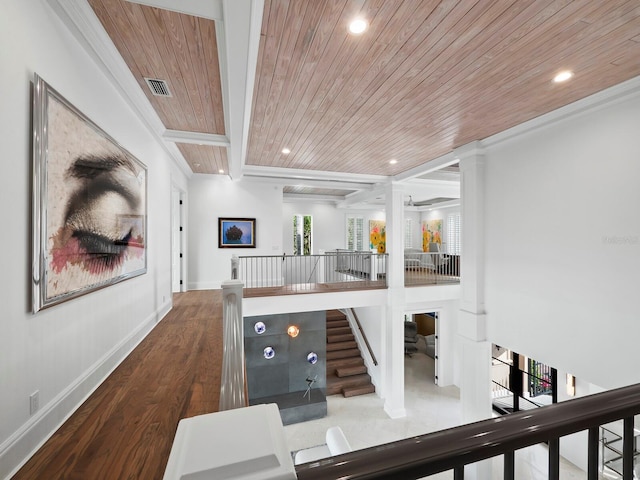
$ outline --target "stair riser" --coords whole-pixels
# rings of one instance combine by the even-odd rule
[[[357,349],[350,349],[348,350],[344,350],[328,351],[326,355],[327,360],[331,360],[343,358],[356,357],[360,357],[360,351]]]
[[[354,341],[350,341],[352,342],[343,342],[331,343],[327,343],[326,347],[326,351],[329,352],[344,350],[349,350],[358,349],[357,343]]]

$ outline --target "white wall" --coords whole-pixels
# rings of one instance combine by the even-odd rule
[[[619,93],[630,85],[635,88],[611,104],[600,106],[487,148],[485,185],[486,303],[489,339],[562,370],[572,372],[579,379],[607,388],[640,382],[638,339],[640,335],[640,216],[637,209],[640,204],[640,113],[640,81],[636,79],[612,90]]]
[[[282,254],[282,188],[258,183],[249,180],[231,181],[227,176],[214,176],[209,178],[197,175],[190,180],[188,190],[188,289],[205,289],[220,288],[221,282],[231,279],[230,268],[232,255],[245,256],[276,255]],[[256,218],[256,248],[218,248],[218,217]]]
[[[0,161],[0,197],[5,207],[0,215],[6,231],[1,240],[3,246],[3,274],[0,278],[2,313],[0,343],[0,478],[6,477],[57,427],[144,336],[171,306],[170,235],[170,191],[172,167],[166,154],[137,119],[104,75],[74,39],[44,1],[1,1],[0,30],[0,88],[3,94],[0,122],[2,157]],[[72,103],[148,166],[148,270],[146,274],[33,314],[30,310],[31,300],[31,86],[35,71]],[[29,414],[29,395],[39,390],[40,409],[34,416]]]

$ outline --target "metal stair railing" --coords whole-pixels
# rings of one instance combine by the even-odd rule
[[[560,437],[581,431],[588,430],[588,480],[598,480],[598,431],[600,426],[620,419],[624,422],[623,447],[623,480],[633,480],[634,432],[634,416],[640,413],[640,383],[543,407],[532,411],[524,411],[373,447],[295,466],[298,480],[313,480],[348,479],[353,480],[376,479],[398,479],[409,480],[422,478],[444,471],[453,470],[455,480],[464,479],[464,466],[476,462],[504,454],[504,479],[514,480],[514,452],[519,449],[545,442],[549,443],[549,480],[559,480],[559,451]]]

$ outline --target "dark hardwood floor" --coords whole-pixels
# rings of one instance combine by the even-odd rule
[[[75,479],[79,480],[118,479],[162,479],[179,419],[213,412],[218,410],[222,356],[222,296],[220,290],[186,292],[174,295],[174,308],[125,360],[24,466],[12,479]]]

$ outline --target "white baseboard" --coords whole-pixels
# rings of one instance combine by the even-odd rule
[[[168,301],[163,304],[126,338],[116,345],[83,374],[52,400],[42,408],[0,446],[0,477],[9,480],[80,406],[102,383],[129,354],[152,330],[156,325],[172,309],[172,302]]]

